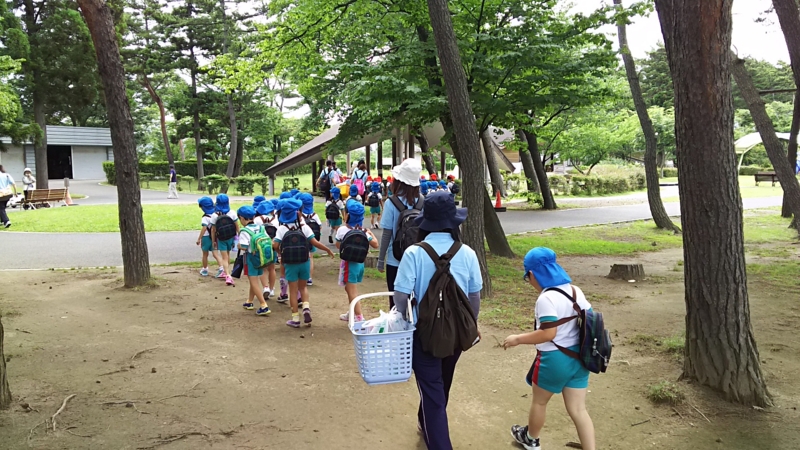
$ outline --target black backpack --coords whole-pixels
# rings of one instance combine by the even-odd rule
[[[549,288],[544,291],[552,290],[559,293],[571,301],[576,314],[556,321],[542,324],[541,329],[555,328],[570,321],[577,319],[580,332],[580,351],[576,352],[552,342],[561,352],[579,361],[589,371],[595,373],[603,373],[607,370],[611,356],[613,346],[609,332],[605,329],[603,314],[593,309],[589,310],[582,310],[578,305],[576,299],[576,291],[573,285],[571,296],[559,288]]]
[[[279,244],[282,264],[301,264],[307,262],[309,258],[310,247],[307,238],[303,232],[301,226],[298,221],[296,229],[290,229],[284,234],[283,238]]]
[[[304,215],[306,223],[311,229],[314,233],[315,239],[319,241],[321,238],[321,227],[319,223],[311,219],[315,216],[315,212],[308,215]]]
[[[455,195],[460,193],[460,186],[459,184],[454,182],[451,188],[450,187],[450,192]]]
[[[369,252],[369,240],[367,234],[361,227],[355,227],[346,233],[341,242],[340,247],[340,258],[345,261],[360,263],[364,263]]]
[[[215,226],[216,226],[217,238],[218,241],[226,241],[232,239],[236,236],[236,225],[233,219],[231,219],[227,214],[223,214],[218,216]]]
[[[328,169],[324,169],[323,174],[324,176],[320,179],[319,186],[320,190],[323,191],[329,191],[331,188],[331,184],[330,175],[331,171]]]
[[[406,249],[418,242],[419,229],[415,221],[420,214],[424,206],[424,197],[420,196],[416,203],[412,208],[408,208],[397,196],[392,196],[390,200],[400,213],[395,228],[395,236],[393,242],[393,254],[394,258],[400,261]]]
[[[380,201],[378,198],[378,193],[374,192],[372,192],[368,197],[367,204],[368,202],[368,206],[373,207],[379,207],[380,205]]]
[[[263,216],[262,218],[265,231],[270,238],[270,239],[274,239],[277,233],[277,227],[274,225],[272,223],[269,216]]]
[[[336,220],[340,219],[341,215],[337,202],[332,202],[327,205],[325,211],[326,219],[331,220]]]
[[[418,320],[416,326],[417,336],[421,341],[422,350],[438,358],[443,358],[453,355],[456,350],[468,351],[478,340],[477,321],[467,294],[460,288],[450,272],[450,261],[462,247],[462,243],[455,241],[449,250],[440,256],[428,243],[424,242],[418,244],[435,263],[436,270],[431,279],[429,286],[418,305]]]

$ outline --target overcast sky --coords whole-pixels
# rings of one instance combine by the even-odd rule
[[[733,0],[733,45],[738,51],[739,56],[750,56],[775,63],[779,61],[789,61],[788,51],[775,13],[765,14],[771,5],[771,0]],[[646,52],[656,46],[658,42],[663,42],[660,26],[656,13],[652,12],[649,17],[636,17],[628,28],[628,39],[632,54],[637,58],[644,58]],[[576,11],[588,13],[594,10],[602,3],[598,0],[573,0]],[[616,45],[616,32],[615,27],[608,27],[607,32],[612,40]],[[759,23],[755,23],[758,17],[766,17],[766,21]],[[623,0],[624,5],[632,4],[632,0]],[[611,0],[605,0],[610,4]]]

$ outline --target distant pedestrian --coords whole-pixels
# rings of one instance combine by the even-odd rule
[[[23,173],[23,177],[22,181],[24,185],[24,195],[26,200],[28,200],[33,190],[35,190],[36,182],[35,178],[30,168],[25,168]]]
[[[177,182],[177,174],[174,165],[170,165],[170,178],[168,192],[168,199],[178,199]]]
[[[333,182],[333,170],[331,161],[326,161],[326,166],[321,172],[318,178],[317,185],[326,200],[330,200],[330,195],[331,189],[335,186]]]
[[[10,220],[6,212],[8,202],[12,197],[17,195],[17,192],[14,180],[8,173],[6,173],[2,165],[0,165],[0,220],[5,228],[9,228],[11,224]]]

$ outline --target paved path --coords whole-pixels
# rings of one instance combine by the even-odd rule
[[[0,231],[0,269],[34,269],[109,266],[118,266],[122,265],[119,233],[32,233]],[[505,233],[514,234],[560,227],[570,227],[646,219],[650,218],[649,205],[644,203],[635,205],[614,206],[553,211],[511,211],[500,214]],[[159,264],[199,260],[199,249],[195,244],[198,231],[182,232],[151,232],[147,236],[151,264]],[[782,199],[778,197],[744,199],[744,205],[746,209],[780,206]],[[107,187],[98,186],[100,190],[95,199],[99,202],[107,201],[110,197]],[[666,203],[667,213],[673,216],[680,216],[679,203]],[[148,202],[160,202],[161,192],[158,196],[148,197]],[[184,195],[180,201],[195,201]],[[86,195],[93,195],[88,190]]]

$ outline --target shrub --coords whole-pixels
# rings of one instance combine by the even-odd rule
[[[165,161],[145,161],[139,163],[139,172],[151,173],[155,177],[165,177],[169,175],[169,163]],[[265,170],[274,164],[274,160],[251,160],[243,162],[242,169],[242,174],[254,174],[262,177]],[[195,160],[175,161],[175,169],[178,175],[191,177],[197,180],[197,163]],[[209,161],[203,161],[204,176],[215,175],[223,175],[226,173],[228,160]],[[102,164],[109,184],[115,184],[114,162],[107,161]],[[293,170],[292,173],[310,173],[310,165]]]
[[[756,174],[756,173],[770,170],[772,169],[766,169],[759,166],[742,166],[739,171],[739,175],[746,176],[751,176]]]
[[[678,172],[677,168],[664,168],[663,171],[663,176],[666,178],[674,178],[678,177]]]
[[[106,161],[102,163],[103,169],[105,173],[108,184],[112,185],[116,185],[116,174],[114,162],[110,161]]]
[[[139,172],[139,183],[145,182],[147,188],[149,188],[149,182],[154,179],[154,174],[145,172]]]
[[[676,405],[681,403],[685,397],[683,393],[677,385],[668,381],[662,381],[654,385],[649,386],[647,394],[647,398],[652,402],[656,404],[663,404]]]
[[[243,196],[248,195],[253,195],[257,183],[262,180],[266,180],[267,178],[263,176],[249,175],[237,177],[231,180],[236,186],[236,190]]]
[[[203,177],[202,180],[205,183],[206,189],[210,195],[212,195],[223,190],[227,190],[230,182],[228,178],[223,175],[213,174],[215,175],[211,175]]]

